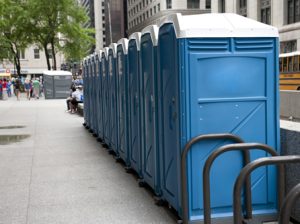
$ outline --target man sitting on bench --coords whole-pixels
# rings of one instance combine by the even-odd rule
[[[82,102],[83,97],[82,86],[78,86],[79,87],[75,90],[77,91],[72,92],[71,100],[70,103],[71,113],[75,113],[77,110],[78,103],[82,103],[83,101]]]

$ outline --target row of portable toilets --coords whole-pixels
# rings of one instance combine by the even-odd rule
[[[255,223],[278,220],[278,208],[283,198],[282,170],[272,166],[257,166],[257,158],[265,165],[299,161],[299,157],[278,157],[279,152],[278,45],[278,32],[276,28],[233,14],[209,14],[182,16],[181,14],[174,14],[161,19],[160,25],[147,26],[141,33],[134,33],[127,39],[123,39],[84,59],[83,63],[84,79],[84,110],[85,126],[125,163],[127,168],[135,171],[142,182],[150,186],[157,197],[166,202],[176,210],[185,223],[232,223],[241,224],[243,220],[251,220]],[[250,178],[244,176],[235,183],[243,167],[256,163]]]

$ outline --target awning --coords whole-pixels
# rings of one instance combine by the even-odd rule
[[[11,73],[0,73],[0,77],[10,77],[11,75]]]

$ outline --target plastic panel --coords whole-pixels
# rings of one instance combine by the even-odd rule
[[[118,151],[120,156],[128,167],[129,163],[130,165],[129,156],[128,142],[129,140],[129,133],[130,127],[129,129],[128,109],[129,105],[128,104],[128,64],[127,55],[124,51],[122,45],[118,45],[117,50],[117,79],[118,97],[118,101],[117,99],[118,105],[118,134],[119,138],[118,147]]]
[[[139,63],[139,52],[137,47],[137,43],[136,39],[132,39],[129,41],[128,54],[129,68],[128,66],[129,74],[129,94],[130,116],[130,141],[129,145],[130,151],[130,159],[131,167],[141,176],[141,164],[142,166],[141,157],[142,159],[141,150],[141,118],[140,109],[141,111],[140,102],[140,82],[141,80]]]
[[[108,60],[108,91],[109,97],[108,95],[109,103],[110,124],[109,128],[110,136],[110,145],[111,149],[115,151],[116,155],[118,153],[117,150],[118,133],[117,120],[118,109],[117,106],[117,92],[116,83],[117,85],[116,78],[116,58],[114,57],[114,53],[112,49],[110,47],[109,51]]]

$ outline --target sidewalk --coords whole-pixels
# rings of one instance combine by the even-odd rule
[[[144,189],[139,187],[135,177],[125,172],[121,164],[118,164],[82,126],[83,118],[79,116],[65,113],[66,107],[65,100],[26,100],[23,95],[20,101],[16,101],[15,98],[0,102],[0,213],[0,224],[73,224],[132,223],[176,223],[175,218],[164,208],[155,205],[151,194]],[[25,133],[31,136],[19,142],[3,145],[9,137],[3,138],[3,135],[24,135]],[[22,128],[5,127],[14,125],[26,126]]]

